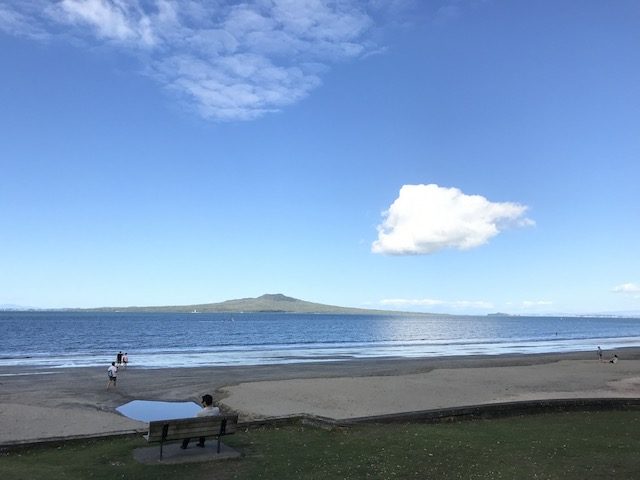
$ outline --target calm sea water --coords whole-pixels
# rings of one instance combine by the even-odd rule
[[[607,318],[497,317],[430,317],[406,315],[376,316],[360,315],[257,314],[81,313],[54,312],[0,312],[0,366],[24,366],[48,368],[108,365],[120,350],[129,354],[131,367],[153,368],[216,365],[247,365],[293,363],[375,357],[418,357],[557,352],[594,350],[598,344],[606,349],[640,345],[640,319]]]

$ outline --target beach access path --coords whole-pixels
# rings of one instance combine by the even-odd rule
[[[367,359],[306,364],[158,369],[138,369],[133,366],[119,372],[117,389],[106,389],[106,367],[87,368],[39,369],[15,367],[0,367],[0,445],[32,442],[50,439],[101,435],[145,429],[148,424],[123,417],[114,409],[132,400],[197,401],[203,393],[212,393],[223,407],[239,412],[241,421],[305,413],[339,419],[462,406],[525,400],[563,398],[640,398],[640,347],[617,350],[621,360],[615,365],[598,361],[595,351],[560,354],[451,357],[415,359]]]

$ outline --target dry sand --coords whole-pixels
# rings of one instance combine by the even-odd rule
[[[339,419],[439,408],[531,399],[570,398],[640,397],[640,348],[620,350],[621,361],[617,364],[600,363],[594,352],[548,355],[517,355],[486,357],[463,357],[423,359],[379,359],[295,365],[164,369],[153,370],[131,367],[119,373],[117,390],[106,390],[106,368],[61,369],[44,371],[14,367],[0,368],[0,445],[63,437],[105,434],[146,428],[145,423],[127,419],[114,410],[118,406],[135,399],[172,401],[196,400],[202,393],[213,392],[224,408],[239,412],[242,420],[307,413]]]

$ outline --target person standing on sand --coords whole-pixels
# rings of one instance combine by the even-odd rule
[[[110,367],[109,367],[107,371],[108,377],[107,390],[113,383],[114,388],[117,388],[117,375],[118,369],[115,363],[116,362],[112,362]]]
[[[196,414],[196,417],[216,416],[220,415],[220,411],[218,407],[213,406],[213,397],[209,394],[205,394],[202,398],[201,404],[204,408]],[[180,448],[186,449],[191,439],[189,438],[184,439]],[[205,444],[205,437],[200,437],[197,446],[203,448],[204,448]]]
[[[122,355],[123,357],[122,351],[119,351],[116,358],[116,363],[119,367],[121,365],[122,361]]]
[[[124,368],[126,368],[128,363],[128,354],[129,353],[125,352],[121,360]]]
[[[603,353],[599,345],[597,348],[597,352],[599,359],[600,362],[604,361],[603,360]]]

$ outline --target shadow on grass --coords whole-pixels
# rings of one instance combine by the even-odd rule
[[[363,425],[330,431],[300,426],[251,430],[226,437],[224,442],[244,453],[242,459],[179,465],[140,465],[133,459],[132,450],[146,444],[142,438],[126,438],[68,442],[54,446],[17,449],[2,452],[0,467],[3,480],[24,479],[185,479],[325,479],[329,478],[362,479],[370,478],[429,479],[544,479],[581,480],[589,478],[608,479],[640,479],[640,411],[617,412],[572,412],[444,424]]]

